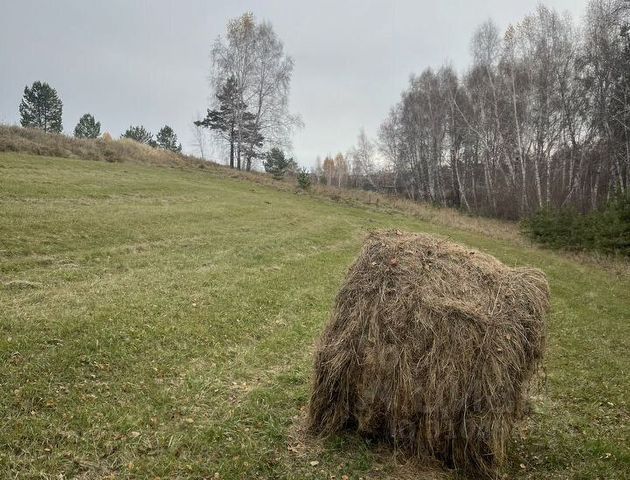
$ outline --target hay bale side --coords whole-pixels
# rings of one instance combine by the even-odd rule
[[[412,455],[438,458],[450,466],[491,476],[504,459],[505,447],[514,423],[521,415],[529,382],[542,361],[545,339],[544,317],[549,305],[549,290],[545,275],[537,269],[507,267],[491,256],[430,236],[388,231],[371,233],[338,294],[331,318],[323,333],[316,353],[313,389],[309,409],[310,430],[322,436],[350,428],[365,434],[389,439]]]

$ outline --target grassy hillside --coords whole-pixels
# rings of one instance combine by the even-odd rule
[[[336,203],[223,176],[212,170],[158,168],[126,163],[94,162],[0,153],[0,428],[0,478],[333,478],[385,478],[409,475],[409,469],[397,465],[389,451],[352,436],[306,445],[295,426],[307,401],[312,347],[324,324],[337,289],[367,230],[383,227],[437,233],[491,253],[508,264],[540,266],[549,276],[553,296],[545,384],[534,401],[532,418],[515,435],[506,472],[510,478],[624,478],[630,469],[630,423],[627,394],[630,389],[630,280],[551,252],[525,247],[502,237],[438,226],[404,214]]]
[[[25,128],[0,124],[0,152],[17,153],[66,158],[79,158],[84,160],[114,162],[128,162],[153,165],[170,166],[197,166],[207,163],[198,158],[166,150],[154,148],[126,138],[114,140],[110,136],[93,139],[76,138],[62,134],[47,133],[41,130],[32,128]]]

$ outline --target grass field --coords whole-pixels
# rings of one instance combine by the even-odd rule
[[[0,478],[280,478],[393,478],[412,474],[397,464],[388,450],[351,435],[306,445],[295,434],[295,426],[308,399],[312,346],[326,321],[335,293],[367,230],[384,227],[438,233],[494,255],[508,264],[540,266],[549,276],[552,294],[545,387],[536,395],[530,420],[515,434],[505,478],[627,478],[630,467],[630,355],[630,279],[545,250],[524,248],[502,239],[428,224],[401,213],[339,204],[226,177],[219,169],[175,169],[0,153]]]

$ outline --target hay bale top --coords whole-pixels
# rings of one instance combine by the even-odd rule
[[[491,256],[438,237],[426,234],[403,233],[398,230],[374,231],[367,237],[362,254],[351,268],[343,289],[367,294],[370,290],[390,298],[384,304],[396,304],[396,298],[405,297],[402,306],[426,307],[434,311],[455,309],[470,316],[489,321],[499,321],[501,317],[524,313],[540,316],[548,309],[548,286],[545,276],[540,270],[531,268],[514,268],[507,266]],[[385,316],[391,319],[395,317],[395,311]],[[525,312],[520,309],[526,306]]]

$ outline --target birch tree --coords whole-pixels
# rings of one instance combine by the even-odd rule
[[[471,65],[461,78],[448,66],[436,71],[426,68],[411,80],[379,129],[378,149],[393,172],[396,192],[414,200],[424,200],[486,214],[516,219],[545,207],[572,206],[584,212],[598,208],[617,194],[627,194],[630,183],[630,2],[625,0],[590,0],[583,24],[577,27],[570,18],[542,5],[503,32],[489,19],[476,29],[471,41]]]
[[[211,52],[212,63],[211,82],[215,90],[222,87],[229,78],[233,78],[240,96],[240,104],[247,106],[248,110],[242,109],[236,112],[237,132],[243,132],[242,125],[248,112],[252,115],[254,127],[264,139],[263,150],[275,147],[290,148],[290,139],[293,129],[301,124],[299,117],[291,114],[288,110],[290,86],[293,69],[293,59],[284,52],[284,46],[269,22],[257,22],[252,13],[246,13],[241,16],[228,22],[226,36],[215,39]],[[256,138],[247,138],[241,133],[237,133],[236,150],[237,164],[250,171],[252,164],[257,157],[255,145]]]

